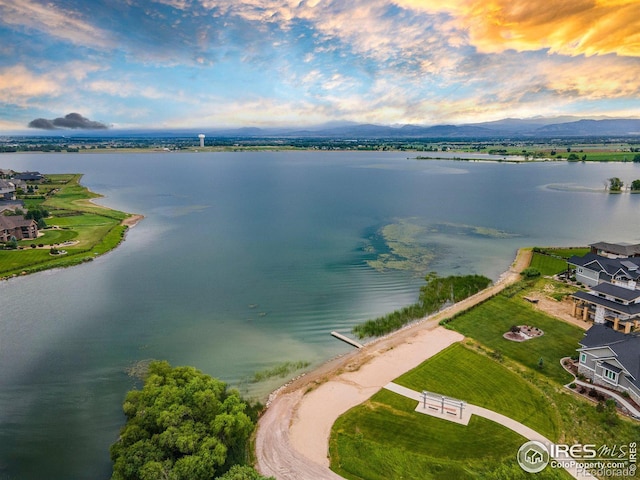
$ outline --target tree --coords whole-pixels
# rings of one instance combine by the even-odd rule
[[[612,192],[619,192],[623,189],[624,184],[620,178],[616,177],[608,178],[609,182],[609,190]]]
[[[165,478],[175,480],[210,480],[229,471],[233,465],[245,463],[247,443],[255,424],[246,411],[248,407],[235,390],[227,390],[225,383],[204,374],[192,367],[172,367],[166,362],[151,362],[143,390],[132,390],[126,396],[123,407],[127,422],[121,431],[120,438],[111,446],[111,457],[114,462],[112,480],[138,479],[145,480]]]
[[[232,467],[229,471],[220,477],[218,477],[218,480],[276,480],[272,477],[267,478],[262,476],[252,467],[236,465]]]
[[[37,222],[41,219],[45,218],[49,216],[49,211],[41,207],[34,207],[36,208],[29,209],[26,214],[25,217],[27,219],[32,219],[36,221]]]
[[[635,163],[640,163],[640,154],[636,154],[635,156],[634,154],[633,161]]]

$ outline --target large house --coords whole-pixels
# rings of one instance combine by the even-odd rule
[[[597,324],[591,327],[580,342],[578,372],[592,380],[594,384],[601,385],[622,392],[627,392],[632,400],[640,405],[640,334],[626,334],[615,330],[605,325]]]
[[[16,200],[16,188],[15,184],[9,181],[0,179],[0,200]]]
[[[577,281],[587,286],[588,291],[579,291],[571,295],[574,301],[573,310],[573,315],[586,321],[592,321],[596,324],[609,325],[615,330],[624,330],[625,334],[634,331],[640,331],[640,257],[634,255],[635,248],[640,246],[608,244],[601,242],[591,246],[593,251],[581,257],[573,256],[568,261],[569,265],[575,270],[575,276]],[[621,255],[625,250],[629,256]]]
[[[37,222],[32,219],[25,219],[24,216],[8,216],[0,215],[0,242],[10,242],[13,236],[17,240],[30,239],[34,239],[38,237],[38,229]]]
[[[591,251],[592,253],[611,258],[619,258],[640,257],[640,244],[633,244],[619,243],[619,244],[604,242],[598,242],[590,245]]]

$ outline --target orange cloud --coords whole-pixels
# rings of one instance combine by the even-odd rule
[[[612,53],[624,56],[640,56],[640,2],[633,0],[565,0],[553,3],[536,0],[456,0],[444,2],[440,0],[393,0],[397,5],[404,8],[434,13],[439,12],[449,13],[460,24],[459,29],[468,31],[469,42],[483,53],[498,53],[507,50],[526,51],[548,49],[552,53],[574,56],[579,55],[598,55]]]

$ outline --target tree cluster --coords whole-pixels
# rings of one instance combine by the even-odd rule
[[[250,467],[245,466],[248,440],[255,427],[252,409],[240,398],[238,391],[228,390],[225,383],[204,374],[192,367],[172,367],[166,362],[151,362],[143,390],[132,390],[127,395],[122,408],[128,421],[121,431],[120,438],[111,446],[111,457],[114,462],[112,480],[210,480],[218,478],[225,480],[263,480],[261,476]]]

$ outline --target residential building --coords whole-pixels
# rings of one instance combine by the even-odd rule
[[[16,189],[15,184],[7,180],[0,179],[0,200],[16,200]]]
[[[588,291],[578,291],[572,295],[574,301],[573,310],[573,315],[586,321],[592,321],[596,324],[608,324],[616,330],[623,329],[625,333],[640,330],[640,257],[620,257],[602,256],[592,251],[582,257],[573,256],[568,261],[569,265],[574,269],[575,277],[577,281],[587,286]],[[608,248],[610,252],[616,248]]]
[[[596,324],[591,327],[580,342],[578,372],[591,379],[594,384],[604,386],[622,392],[627,392],[632,400],[640,405],[640,334],[625,334],[602,324]]]
[[[24,216],[8,216],[0,215],[0,242],[9,242],[13,236],[16,240],[31,239],[36,239],[38,236],[38,231],[37,222],[32,219],[25,219]]]
[[[598,242],[590,245],[591,252],[598,255],[611,258],[621,258],[640,257],[640,244],[633,244],[619,243],[619,244],[604,242]]]

